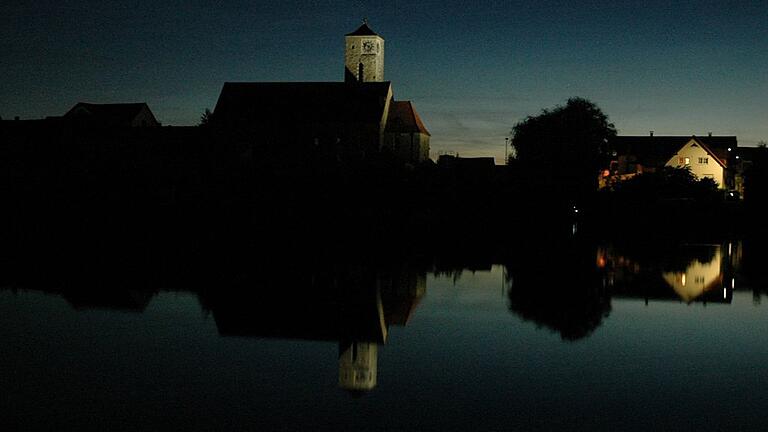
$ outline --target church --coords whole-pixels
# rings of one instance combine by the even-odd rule
[[[410,101],[394,100],[392,82],[384,80],[385,41],[364,22],[359,28],[345,36],[344,77],[343,82],[225,82],[211,118],[212,125],[228,133],[242,143],[252,145],[255,152],[263,151],[267,156],[280,160],[302,159],[323,149],[332,149],[333,154],[343,154],[358,159],[381,153],[390,153],[406,164],[415,165],[428,160],[430,134]]]

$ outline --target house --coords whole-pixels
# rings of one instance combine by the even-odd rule
[[[345,36],[345,69],[343,82],[228,82],[224,84],[212,116],[211,124],[241,143],[250,146],[256,154],[287,161],[303,157],[321,148],[364,157],[389,149],[405,163],[417,163],[428,159],[430,135],[410,101],[394,101],[392,83],[384,80],[384,40],[364,22],[357,30]]]
[[[122,103],[102,104],[86,103],[80,102],[68,111],[63,117],[65,121],[79,125],[99,128],[156,127],[160,125],[146,103]]]
[[[735,136],[670,136],[654,136],[652,132],[649,136],[616,136],[608,143],[613,155],[610,165],[601,175],[601,188],[613,181],[627,179],[644,172],[653,172],[662,167],[688,168],[698,178],[712,178],[721,189],[733,189],[735,185],[731,166],[736,158],[737,140]]]

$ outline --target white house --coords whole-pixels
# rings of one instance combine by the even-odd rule
[[[733,173],[730,168],[737,157],[737,138],[733,136],[669,136],[655,136],[651,133],[647,136],[616,136],[608,143],[614,154],[609,167],[601,174],[601,185],[608,184],[607,180],[615,179],[623,180],[644,172],[653,172],[663,167],[689,168],[697,178],[712,178],[721,189],[734,189]]]
[[[669,167],[688,168],[698,178],[711,178],[718,184],[721,189],[726,187],[726,181],[725,174],[727,165],[711,150],[696,137],[691,137],[689,141],[676,152],[673,156],[669,158],[665,165]]]

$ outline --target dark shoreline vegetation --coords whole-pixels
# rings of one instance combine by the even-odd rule
[[[340,157],[337,150],[332,158],[320,151],[294,162],[294,166],[268,162],[207,128],[161,128],[160,133],[141,130],[111,132],[62,129],[36,134],[25,140],[4,139],[0,149],[5,221],[6,237],[54,226],[65,231],[118,227],[123,232],[135,229],[142,232],[187,230],[200,235],[258,242],[271,237],[282,242],[317,243],[334,248],[335,242],[358,241],[397,245],[453,243],[507,244],[518,239],[529,241],[569,235],[575,222],[579,231],[597,238],[614,238],[675,235],[676,239],[743,237],[768,232],[762,221],[768,213],[762,204],[767,196],[761,169],[753,169],[755,179],[744,201],[727,201],[723,192],[679,169],[641,175],[612,189],[573,192],[573,178],[550,179],[538,174],[535,166],[499,166],[426,163],[407,167],[385,153],[361,159]]]

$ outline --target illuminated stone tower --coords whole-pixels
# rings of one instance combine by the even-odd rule
[[[365,19],[363,23],[359,28],[353,32],[345,35],[345,82],[380,82],[384,81],[384,41],[381,37],[369,28]]]

